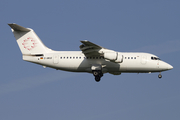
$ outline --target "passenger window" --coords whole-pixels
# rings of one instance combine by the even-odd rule
[[[130,58],[133,59],[133,57]]]
[[[136,57],[133,58],[136,59]]]

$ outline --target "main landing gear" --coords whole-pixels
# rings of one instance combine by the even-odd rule
[[[100,70],[96,70],[92,71],[92,72],[95,77],[95,81],[98,82],[99,82],[101,78],[103,75],[102,71]]]

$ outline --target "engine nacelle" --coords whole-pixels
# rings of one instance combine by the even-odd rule
[[[123,61],[123,55],[122,55],[119,53],[117,53],[117,58],[115,62],[120,63],[124,62]]]
[[[105,53],[104,54],[104,58],[109,59],[107,60],[112,60],[113,61],[117,59],[117,52],[107,52]]]
[[[119,54],[121,53],[115,52],[108,52],[104,53],[104,58],[115,62],[119,63],[123,62],[123,55]]]

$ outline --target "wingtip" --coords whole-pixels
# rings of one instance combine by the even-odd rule
[[[15,25],[17,23],[8,23],[9,26]]]
[[[16,24],[14,23],[6,23],[9,24]]]
[[[79,41],[83,43],[84,42],[90,42],[87,40],[83,40]]]

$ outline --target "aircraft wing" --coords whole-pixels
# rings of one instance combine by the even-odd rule
[[[80,42],[83,43],[83,44],[79,46],[83,53],[87,56],[101,56],[103,54],[102,50],[105,49],[105,48],[95,44],[86,40]]]

